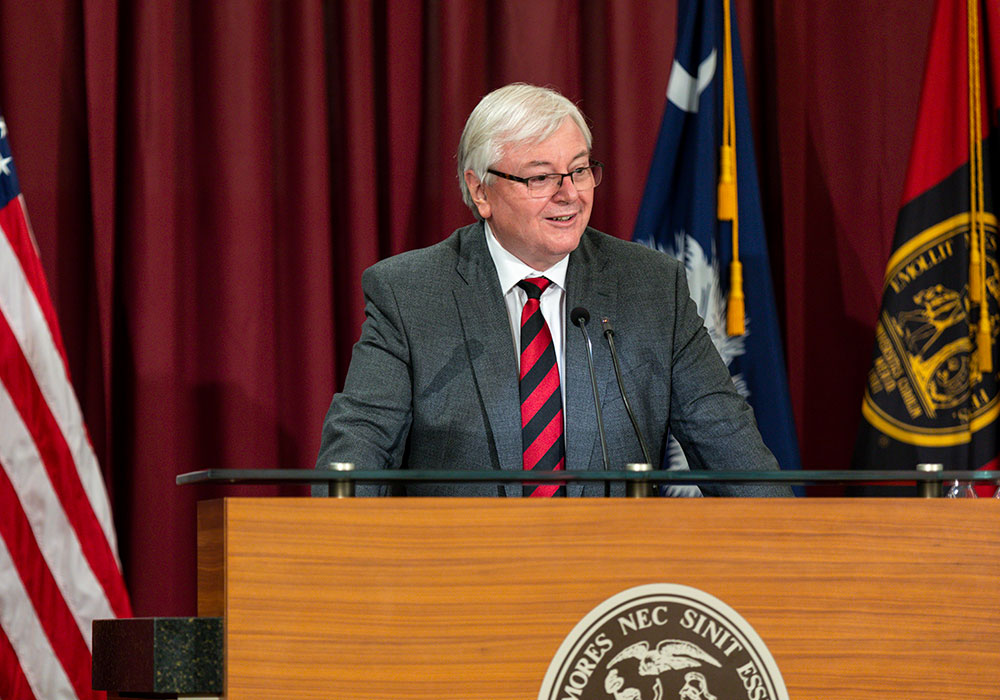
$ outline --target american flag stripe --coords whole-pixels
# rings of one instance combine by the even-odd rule
[[[23,195],[19,195],[9,201],[7,205],[0,210],[0,227],[6,232],[13,232],[6,237],[20,268],[19,274],[23,276],[29,284],[35,299],[48,301],[48,291],[43,269],[31,235],[12,235],[22,229],[30,233],[30,223],[24,203]],[[51,303],[46,303],[42,308],[46,322],[46,329],[54,335],[54,342],[65,364],[65,352],[55,311]]]
[[[8,481],[13,496],[5,501],[10,504],[12,514],[22,511],[30,526],[31,533],[60,591],[72,610],[81,635],[89,645],[91,620],[111,618],[116,616],[88,562],[80,543],[45,472],[33,466],[42,462],[36,444],[6,390],[0,385],[0,423],[10,438],[0,442],[0,461],[6,466],[0,480]],[[21,503],[31,503],[31,508],[21,510]]]
[[[4,120],[0,116],[0,468],[0,700],[78,700],[104,697],[104,693],[91,691],[91,627],[94,619],[132,615],[118,557],[110,503],[69,377],[66,355],[9,153]]]
[[[40,268],[23,219],[11,222],[0,219],[0,227],[5,235],[0,237],[0,311],[6,319],[19,346],[31,349],[25,357],[38,384],[43,398],[57,421],[59,434],[68,437],[77,476],[104,533],[103,537],[117,559],[113,521],[101,473],[86,432],[81,411],[69,380],[64,351],[57,330],[53,332],[54,312]]]
[[[17,658],[13,648],[4,631],[3,609],[0,609],[0,698],[34,700],[35,696],[21,666],[17,662]],[[0,590],[3,590],[3,567],[7,566],[6,552],[3,540],[0,538]]]
[[[9,643],[0,646],[0,654],[5,655],[0,664],[4,671],[5,683],[9,685],[5,690],[4,700],[46,700],[50,698],[75,698],[77,694],[63,667],[59,662],[38,617],[34,614],[31,601],[15,568],[9,552],[0,537],[0,591],[4,597],[5,604],[0,610],[0,626]],[[23,685],[16,680],[19,671],[24,680]],[[11,675],[7,677],[8,667]]]
[[[117,560],[95,515],[77,472],[73,452],[64,438],[65,434],[56,420],[32,370],[6,320],[6,309],[0,304],[0,354],[5,359],[0,368],[0,381],[9,393],[11,420],[4,422],[5,442],[32,447],[31,455],[19,450],[21,458],[37,457],[39,461],[5,461],[5,468],[13,480],[15,474],[29,472],[38,478],[42,473],[38,466],[43,466],[49,479],[35,478],[34,483],[45,488],[43,493],[34,488],[25,488],[23,492],[38,503],[52,503],[53,509],[60,509],[73,528],[64,534],[77,541],[88,561],[87,571],[92,571],[101,581],[102,586],[119,616],[128,612],[123,588],[117,581],[120,577]],[[22,426],[23,435],[15,435],[15,424]],[[55,498],[47,499],[41,495],[53,490]],[[0,447],[0,454],[7,451]]]
[[[32,618],[36,619],[48,642],[47,646],[65,669],[78,697],[90,697],[90,651],[87,642],[54,579],[32,534],[25,514],[5,474],[0,474],[0,507],[5,514],[0,535],[7,545],[7,556],[12,564],[11,570],[19,575],[21,586],[20,591],[14,591],[15,611],[21,613],[18,623],[22,624]],[[32,645],[14,646],[23,668],[36,663],[35,656],[39,651],[33,646],[39,640],[33,635],[29,638]],[[42,660],[39,665],[47,667],[48,663]],[[11,635],[19,628],[9,628]]]

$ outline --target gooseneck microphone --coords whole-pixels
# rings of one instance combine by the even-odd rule
[[[619,361],[614,340],[614,330],[609,318],[602,317],[601,321],[604,335],[609,345],[618,386],[627,413],[631,421],[643,455],[645,463],[652,465],[648,448],[626,394]]]
[[[579,326],[586,342],[588,363],[593,392],[597,422],[602,451],[603,462],[605,471],[610,471],[610,467],[605,432],[596,376],[594,367],[592,345],[586,326],[590,319],[589,311],[582,307],[575,307],[570,314],[570,319],[573,324]],[[610,484],[606,480],[605,485],[605,494],[609,496]]]

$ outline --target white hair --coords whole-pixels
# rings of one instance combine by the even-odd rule
[[[487,170],[502,159],[504,148],[514,143],[538,143],[552,135],[567,117],[571,118],[583,134],[589,150],[592,144],[592,136],[583,115],[576,105],[553,89],[522,83],[513,83],[491,92],[481,99],[467,120],[460,139],[457,155],[458,174],[463,200],[478,218],[479,214],[465,180],[465,172],[471,170],[481,182],[488,183],[492,177]]]

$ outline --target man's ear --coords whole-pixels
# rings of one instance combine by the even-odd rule
[[[491,207],[488,200],[485,186],[471,169],[465,171],[464,178],[472,199],[478,211],[481,218],[488,219],[491,215]]]

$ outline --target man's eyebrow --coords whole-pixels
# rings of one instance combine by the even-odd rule
[[[526,163],[524,167],[536,167],[543,166],[556,167],[549,161],[532,161],[527,163]],[[589,157],[590,152],[587,149],[579,153],[569,160],[571,162],[584,157]]]

